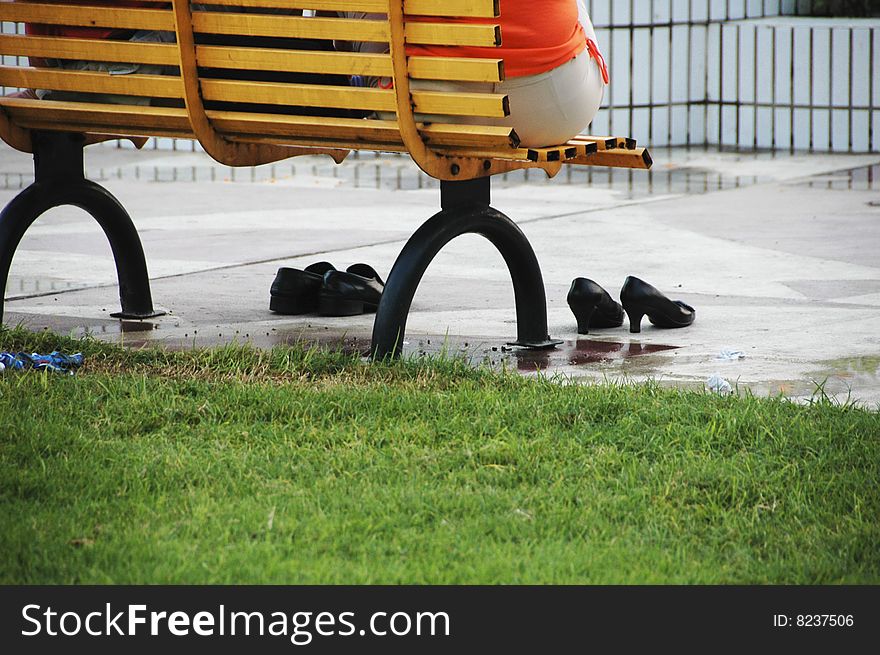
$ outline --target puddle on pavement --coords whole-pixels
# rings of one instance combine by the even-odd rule
[[[596,364],[620,364],[631,358],[676,349],[676,346],[652,344],[611,342],[586,339],[579,339],[575,341],[567,341],[552,350],[532,350],[516,349],[514,353],[518,371],[531,372],[538,370],[547,370]]]
[[[861,357],[844,358],[827,362],[830,367],[854,375],[880,375],[880,356],[863,356]]]
[[[141,321],[121,320],[119,323],[120,331],[124,333],[128,333],[147,332],[159,329],[159,325],[148,321]]]
[[[867,382],[875,383],[880,381],[880,356],[872,355],[838,359],[822,362],[822,369],[813,377],[818,383],[827,380],[835,380],[847,384],[857,384],[861,385]]]
[[[132,348],[161,347],[176,350],[211,347],[236,343],[262,348],[296,344],[341,350],[346,353],[367,356],[370,352],[370,337],[368,332],[356,333],[320,326],[269,328],[265,326],[249,326],[246,330],[228,326],[199,327],[195,329],[180,327],[179,323],[123,320],[102,320],[84,325],[81,317],[46,316],[10,313],[7,318],[10,325],[20,324],[32,330],[49,330],[73,337],[89,335],[102,340],[115,341]],[[627,373],[646,374],[662,363],[662,359],[652,355],[679,348],[670,345],[607,341],[583,338],[565,341],[554,349],[532,350],[505,345],[502,341],[483,338],[435,336],[412,337],[404,342],[404,356],[417,357],[444,355],[463,358],[473,366],[484,365],[527,373],[562,371],[576,367],[620,367]]]
[[[880,190],[880,164],[869,166],[861,167],[815,176],[806,181],[798,182],[796,186],[804,186],[815,189],[849,191],[869,191]]]
[[[612,342],[584,339],[564,342],[554,349],[542,350],[529,350],[482,338],[452,338],[439,335],[431,337],[412,338],[404,342],[403,357],[449,356],[463,358],[472,366],[488,365],[497,369],[505,368],[525,373],[562,370],[583,366],[626,366],[634,357],[651,369],[660,363],[655,358],[646,356],[679,348],[668,345]],[[255,330],[251,332],[227,331],[225,337],[210,331],[196,332],[159,339],[154,335],[125,339],[126,346],[162,345],[174,349],[214,346],[229,343],[247,343],[259,348],[270,348],[275,346],[303,344],[308,347],[330,348],[365,357],[370,355],[370,336],[340,333],[328,328],[310,328],[306,330],[287,329]]]
[[[115,180],[137,180],[147,183],[196,183],[207,182],[230,183],[320,183],[326,186],[386,190],[411,190],[439,188],[439,182],[420,171],[408,157],[391,153],[354,152],[343,165],[337,166],[325,158],[304,157],[299,160],[247,168],[226,167],[206,162],[202,165],[142,165],[88,168],[87,177],[99,183]],[[650,171],[614,168],[567,166],[551,181],[542,171],[525,169],[502,174],[493,178],[497,189],[525,184],[558,184],[610,190],[621,194],[621,199],[632,200],[658,195],[695,194],[753,185],[766,180],[759,176],[736,176],[720,171],[672,163],[656,166]],[[0,187],[7,189],[22,189],[33,181],[32,172],[0,174]]]
[[[49,294],[55,292],[62,292],[80,289],[89,286],[79,282],[69,281],[57,278],[39,276],[27,277],[11,275],[6,288],[6,300],[11,300]]]

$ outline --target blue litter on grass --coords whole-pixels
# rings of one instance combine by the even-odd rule
[[[17,371],[26,370],[43,370],[71,374],[82,365],[84,357],[81,353],[67,355],[57,351],[54,351],[46,356],[35,353],[30,354],[22,352],[18,353],[0,352],[0,371],[8,369]]]

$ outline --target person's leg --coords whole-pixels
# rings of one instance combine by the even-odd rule
[[[111,62],[112,63],[72,60],[53,60],[53,66],[69,70],[107,73],[111,75],[124,75],[133,74],[154,75],[173,74],[177,68],[150,64],[134,64]],[[92,102],[144,106],[150,105],[151,97],[52,90],[36,90],[37,97],[46,100],[81,102]],[[149,30],[136,32],[127,40],[132,42],[175,43],[175,34],[171,32]]]
[[[538,75],[511,79],[495,85],[495,92],[508,95],[511,113],[508,117],[498,120],[495,124],[514,127],[525,147],[537,147],[561,144],[585,130],[597,114],[603,98],[605,86],[600,67],[586,49],[572,60],[546,73]]]
[[[489,84],[419,80],[411,81],[411,89],[450,92],[477,93],[494,93],[508,95],[511,114],[503,118],[494,118],[463,116],[444,116],[417,114],[416,119],[421,122],[503,126],[515,128],[523,147],[538,147],[558,145],[579,134],[590,124],[597,113],[603,97],[605,85],[598,64],[585,49],[580,55],[555,69],[538,75],[514,78],[494,85]]]

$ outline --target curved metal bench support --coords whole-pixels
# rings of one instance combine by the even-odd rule
[[[5,293],[9,270],[15,251],[26,231],[37,218],[50,209],[65,205],[77,206],[92,215],[102,228],[110,243],[116,265],[122,311],[110,315],[119,318],[146,318],[163,315],[162,311],[154,312],[144,252],[136,229],[125,209],[113,195],[103,187],[85,178],[83,170],[83,136],[78,134],[34,132],[33,137],[35,168],[35,182],[18,194],[0,213],[0,289]],[[3,316],[3,307],[0,303],[0,322]]]
[[[531,246],[520,228],[506,216],[489,206],[490,178],[480,178],[464,182],[441,182],[441,210],[421,226],[404,246],[389,275],[375,319],[372,336],[372,355],[374,359],[397,357],[401,353],[407,318],[413,298],[426,269],[442,248],[453,239],[463,234],[473,233],[483,235],[499,250],[509,269],[514,287],[517,319],[517,339],[512,345],[534,348],[551,348],[563,342],[549,338],[548,331],[545,290],[539,264]]]

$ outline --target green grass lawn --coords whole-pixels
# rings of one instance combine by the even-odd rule
[[[573,385],[472,369],[456,361],[419,361],[372,365],[339,353],[282,348],[264,352],[235,347],[190,352],[128,351],[94,341],[79,341],[16,330],[0,330],[0,349],[85,351],[87,364],[77,376],[8,372],[0,376],[0,583],[880,583],[880,414],[821,400],[807,406],[746,396],[725,398],[646,385]]]

